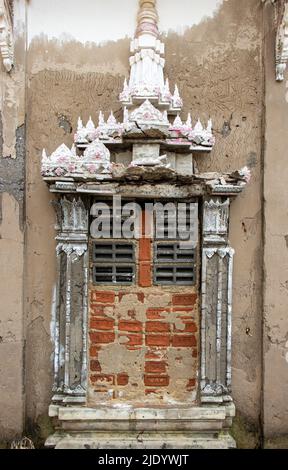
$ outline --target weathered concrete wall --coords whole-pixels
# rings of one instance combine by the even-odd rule
[[[0,69],[0,213],[0,292],[1,304],[0,327],[0,439],[10,439],[22,432],[24,413],[23,373],[24,338],[23,331],[24,235],[24,212],[23,208],[24,192],[25,123],[25,102],[24,98],[25,86],[25,9],[22,1],[17,0],[14,7],[15,66],[10,73],[6,73],[1,60]]]
[[[266,439],[288,434],[288,406],[287,401],[288,379],[288,328],[287,305],[288,273],[287,186],[288,171],[287,162],[288,97],[287,92],[288,76],[282,84],[275,81],[275,62],[274,55],[275,33],[272,20],[274,8],[268,4],[265,8],[265,21],[264,26],[265,50],[266,96],[265,102],[266,110],[264,172],[264,200],[265,216],[264,235],[265,239],[264,252],[264,325],[263,360],[264,370],[263,393],[264,415],[264,435]]]
[[[167,63],[166,70],[172,85],[177,81],[186,107],[183,114],[191,110],[194,120],[199,116],[205,120],[209,115],[213,118],[217,144],[211,156],[197,156],[198,167],[202,170],[231,170],[248,164],[252,170],[252,183],[232,205],[230,242],[236,249],[234,287],[233,340],[233,393],[238,409],[252,422],[258,424],[260,412],[261,370],[261,191],[261,122],[263,98],[262,63],[262,38],[261,5],[258,0],[228,0],[221,5],[219,11],[212,17],[190,28],[182,35],[171,33],[165,38]],[[44,146],[50,153],[61,143],[71,144],[77,118],[80,113],[85,121],[90,114],[96,118],[100,109],[107,111],[112,109],[119,118],[120,107],[116,97],[128,72],[129,40],[124,39],[101,46],[90,44],[85,46],[79,42],[71,40],[64,41],[48,40],[40,36],[34,38],[30,44],[28,61],[29,73],[27,114],[28,154],[27,177],[27,265],[29,269],[27,284],[27,312],[29,316],[27,364],[27,403],[28,417],[34,420],[42,413],[47,413],[52,380],[50,359],[52,347],[49,337],[52,292],[55,279],[53,229],[54,219],[53,210],[49,206],[50,195],[40,176],[40,154]]]

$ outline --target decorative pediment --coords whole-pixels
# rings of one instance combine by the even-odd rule
[[[13,30],[12,8],[11,3],[7,0],[0,0],[0,50],[2,58],[3,64],[7,72],[10,72],[13,66],[14,56]]]
[[[149,100],[146,100],[142,105],[130,114],[129,119],[130,122],[134,122],[146,124],[156,124],[168,126],[169,122],[167,116],[167,112],[164,111],[163,113],[157,109],[151,104]]]
[[[71,150],[64,144],[60,145],[49,157],[43,149],[41,171],[43,177],[56,177],[60,178],[64,177],[79,178],[92,177],[90,176],[105,173],[109,173],[110,161],[110,151],[97,139],[88,145],[83,155],[77,155],[75,145],[72,146]]]

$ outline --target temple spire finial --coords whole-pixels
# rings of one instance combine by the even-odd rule
[[[139,10],[137,18],[137,22],[136,37],[138,37],[143,34],[150,34],[158,38],[159,36],[158,21],[159,19],[156,6],[156,0],[139,0]]]

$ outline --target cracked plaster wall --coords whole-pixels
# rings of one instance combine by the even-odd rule
[[[191,109],[193,118],[213,119],[217,143],[211,155],[196,157],[199,170],[224,171],[248,165],[252,170],[252,181],[243,194],[232,204],[230,242],[236,249],[234,281],[233,346],[233,393],[238,409],[253,423],[259,423],[261,380],[261,252],[261,156],[263,91],[262,70],[262,5],[258,0],[227,0],[213,16],[187,29],[183,35],[171,32],[164,38],[166,45],[166,71],[172,84],[178,83],[185,105],[183,116]],[[49,339],[52,289],[55,282],[54,247],[54,214],[49,202],[52,198],[40,176],[40,157],[43,146],[51,153],[61,142],[71,145],[78,115],[87,120],[90,114],[96,118],[100,109],[107,111],[111,109],[120,117],[120,108],[117,97],[128,70],[129,40],[124,39],[101,46],[72,41],[49,40],[44,36],[36,36],[30,44],[28,57],[27,142],[27,267],[27,336],[28,340],[26,389],[28,417],[35,421],[39,414],[47,412],[52,381],[51,360],[52,345]]]
[[[0,293],[1,303],[0,326],[0,439],[10,439],[22,433],[24,412],[23,363],[24,348],[23,307],[24,231],[24,168],[25,146],[25,102],[24,98],[25,90],[25,11],[22,0],[15,0],[14,5],[14,14],[15,66],[9,74],[5,70],[1,61],[0,66],[0,260]]]

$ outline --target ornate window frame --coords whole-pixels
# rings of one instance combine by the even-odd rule
[[[13,28],[13,3],[9,0],[0,0],[0,51],[4,67],[7,72],[11,71],[14,64],[14,51]]]

